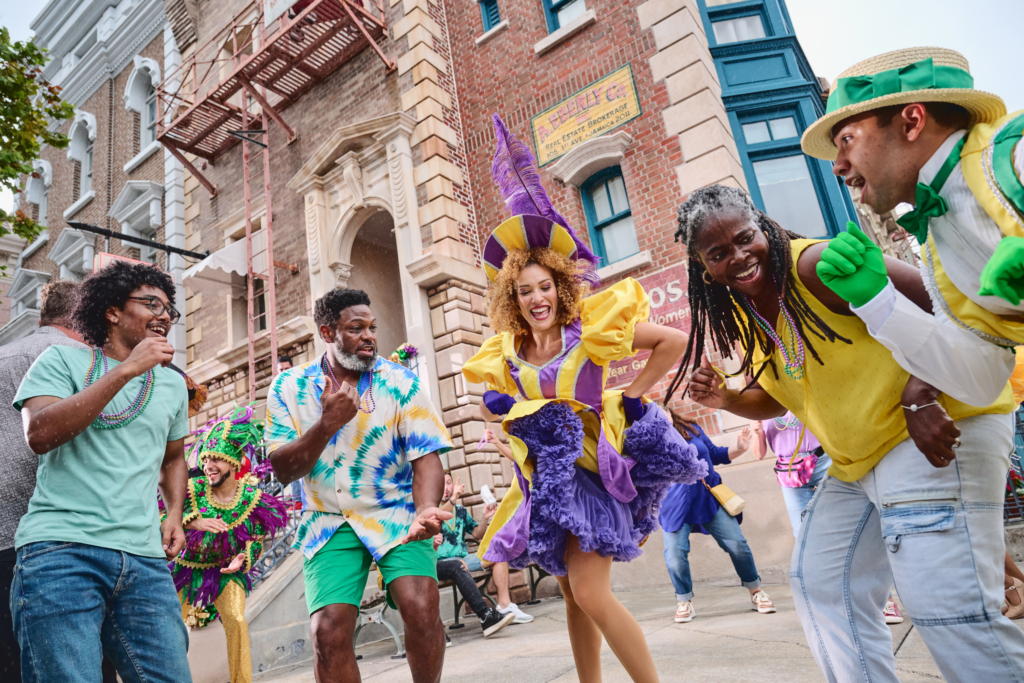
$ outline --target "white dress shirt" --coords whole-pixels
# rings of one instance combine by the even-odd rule
[[[934,315],[924,311],[895,289],[891,281],[873,300],[858,308],[851,306],[851,310],[866,323],[870,334],[892,352],[900,367],[956,399],[973,406],[988,406],[998,398],[1015,367],[1015,357],[1012,350],[996,345],[957,325],[944,314],[932,295]],[[929,231],[945,272],[956,287],[975,303],[998,315],[1019,315],[1024,309],[1024,301],[1016,307],[1000,297],[978,295],[981,273],[1003,235],[998,225],[989,216],[968,187],[958,162],[939,193],[947,202],[949,210],[945,215],[929,220]],[[958,130],[944,142],[919,172],[919,182],[930,184],[956,144],[967,132]],[[1019,146],[1014,152],[1014,164],[1019,175],[1024,167],[1024,146]]]

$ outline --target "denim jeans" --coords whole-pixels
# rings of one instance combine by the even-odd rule
[[[757,589],[761,582],[752,553],[736,519],[728,514],[724,508],[720,508],[712,519],[703,525],[722,549],[728,553],[744,588]],[[677,532],[664,532],[664,554],[668,571],[676,593],[676,599],[681,602],[691,600],[693,596],[693,588],[688,559],[690,548],[689,538],[692,528],[690,524],[684,524]]]
[[[450,580],[454,582],[456,587],[470,607],[479,618],[483,620],[491,608],[482,595],[479,588],[460,558],[449,558],[447,559],[439,559],[437,563],[437,577],[439,581]]]
[[[187,655],[188,638],[179,603],[165,559],[149,558],[94,546],[65,542],[38,542],[21,547],[18,552],[10,603],[20,647],[23,683],[100,683],[103,654],[111,658],[124,683],[191,683]]]
[[[897,683],[891,635],[881,614],[893,579],[906,611],[947,681],[954,683],[1024,683],[1024,631],[1002,616],[1004,544],[1003,513],[1005,478],[1012,441],[1010,415],[983,415],[958,421],[961,442],[952,465],[935,469],[909,438],[896,446],[865,476],[853,483],[827,478],[808,507],[794,551],[791,574],[794,601],[814,657],[829,682]]]
[[[784,500],[795,538],[798,536],[804,510],[811,500],[817,488],[825,478],[832,461],[826,454],[819,458],[811,478],[805,485],[795,488],[781,487]]]

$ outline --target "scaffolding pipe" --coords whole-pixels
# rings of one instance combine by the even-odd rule
[[[250,146],[247,140],[242,140],[245,225],[246,252],[247,264],[247,306],[248,358],[248,395],[250,404],[255,401],[255,387],[256,381],[255,358],[254,321],[254,285],[252,231],[251,198],[249,161],[250,155]],[[248,129],[248,103],[243,99],[242,115],[243,129]]]
[[[268,264],[268,272],[266,300],[266,309],[265,313],[270,336],[270,352],[271,382],[278,372],[277,367],[278,351],[276,313],[276,275],[273,248],[273,222],[271,193],[269,140],[269,122],[266,110],[262,113],[263,127],[267,132],[266,137],[266,145],[263,149],[264,172],[265,206],[264,228],[266,247],[266,260]]]

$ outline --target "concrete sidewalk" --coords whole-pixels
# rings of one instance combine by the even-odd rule
[[[674,624],[675,603],[670,592],[644,592],[622,593],[618,596],[639,621],[645,633],[662,681],[744,681],[800,683],[824,680],[812,658],[794,608],[788,585],[765,585],[779,611],[765,616],[750,610],[749,592],[739,587],[697,586],[696,618],[688,624]],[[446,683],[565,683],[577,682],[565,621],[564,603],[558,598],[523,608],[537,618],[531,624],[510,626],[488,639],[483,638],[475,618],[470,618],[465,629],[448,632],[454,642],[447,652],[442,680]],[[925,646],[908,620],[892,629],[898,676],[903,683],[925,683],[942,679]],[[405,660],[391,660],[396,646],[387,641],[357,647],[363,681],[377,683],[409,683],[411,679]],[[262,683],[313,683],[312,667],[309,663],[258,674],[253,680]],[[628,683],[629,679],[606,644],[602,657],[605,682]]]

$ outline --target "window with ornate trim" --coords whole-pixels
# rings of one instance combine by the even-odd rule
[[[79,167],[79,196],[82,196],[92,191],[93,177],[94,143],[90,140],[86,147],[82,162]]]
[[[625,185],[620,166],[615,166],[597,172],[581,185],[580,191],[594,252],[602,259],[602,265],[611,264],[636,254],[640,251]]]

